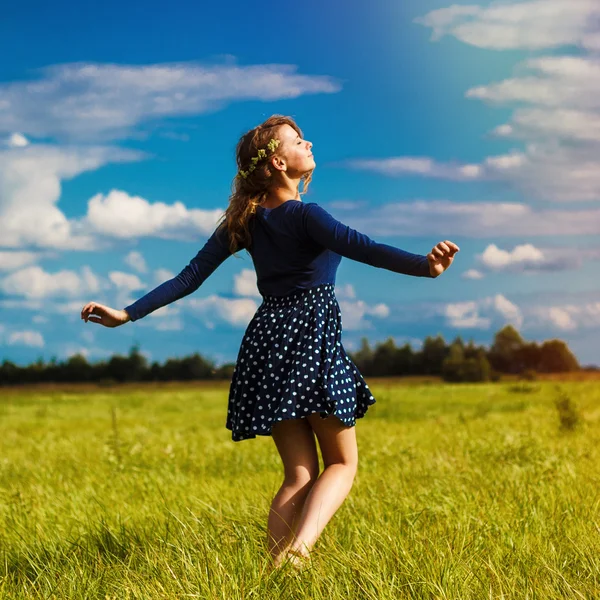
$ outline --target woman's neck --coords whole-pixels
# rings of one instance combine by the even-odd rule
[[[297,186],[294,188],[284,185],[279,186],[275,185],[270,190],[261,205],[267,208],[273,208],[280,205],[285,202],[291,200],[300,200],[300,194]]]

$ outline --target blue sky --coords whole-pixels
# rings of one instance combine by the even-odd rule
[[[73,2],[13,4],[0,20],[0,52],[11,59],[0,64],[0,356],[21,364],[83,352],[92,362],[138,343],[151,361],[198,352],[220,363],[235,360],[245,327],[260,302],[250,256],[230,257],[195,293],[135,323],[111,330],[79,320],[80,307],[92,300],[120,309],[181,270],[203,245],[226,206],[235,169],[234,148],[241,134],[275,113],[294,117],[313,146],[317,167],[305,201],[317,202],[339,219],[377,240],[425,255],[439,240],[450,239],[462,248],[450,270],[435,280],[406,277],[343,259],[336,279],[347,349],[354,350],[364,335],[374,343],[390,337],[418,348],[426,335],[460,336],[488,345],[497,329],[512,322],[528,340],[565,339],[582,364],[600,364],[597,340],[600,329],[600,57],[599,9],[595,1],[579,0],[565,16],[563,0],[474,3],[413,0],[394,3],[379,1],[336,4],[305,2],[302,6],[273,3],[182,4],[105,2],[92,8]]]

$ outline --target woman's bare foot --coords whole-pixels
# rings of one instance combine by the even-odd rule
[[[297,549],[293,550],[288,548],[287,555],[290,561],[290,563],[294,568],[296,570],[300,572],[310,567],[311,565],[311,559],[310,552],[305,550]]]
[[[297,572],[301,571],[310,566],[311,562],[310,551],[298,549],[293,550],[288,547],[275,557],[272,561],[271,571],[279,568],[287,564],[291,565]]]
[[[287,552],[289,545],[282,549],[277,555],[271,556],[270,567],[270,571],[277,569],[283,565],[287,558]]]

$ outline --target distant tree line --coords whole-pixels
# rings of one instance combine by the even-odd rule
[[[234,364],[227,364],[217,367],[214,362],[196,353],[188,357],[167,359],[162,365],[157,362],[150,363],[142,353],[138,345],[134,345],[127,356],[114,355],[108,360],[91,363],[81,354],[75,354],[63,362],[58,362],[53,357],[47,364],[41,359],[25,367],[21,367],[7,360],[0,365],[0,385],[49,382],[91,382],[104,383],[154,381],[220,380],[232,377]]]
[[[542,343],[526,342],[512,325],[508,325],[496,333],[491,347],[477,346],[471,341],[467,344],[458,336],[448,345],[442,336],[427,336],[420,350],[414,351],[409,343],[397,348],[392,337],[372,348],[364,337],[358,351],[348,354],[365,376],[392,376],[425,375],[440,376],[448,382],[497,380],[502,374],[516,374],[533,377],[538,373],[566,372],[580,370],[578,362],[565,342],[554,339]],[[148,361],[135,344],[127,356],[114,355],[108,360],[91,363],[81,354],[75,354],[62,363],[53,358],[47,364],[41,359],[23,368],[5,359],[0,366],[0,385],[46,382],[86,382],[107,383],[153,381],[222,380],[231,378],[235,365],[227,363],[217,367],[214,362],[196,353],[188,357],[167,359],[163,364]]]
[[[361,346],[359,350],[349,355],[362,373],[367,376],[437,375],[448,381],[479,381],[496,380],[503,374],[516,374],[534,377],[536,373],[568,372],[580,370],[580,366],[565,342],[556,339],[545,341],[540,345],[535,342],[526,342],[512,325],[507,325],[495,334],[492,346],[488,350],[483,346],[476,346],[471,340],[467,345],[459,335],[448,346],[442,336],[428,336],[419,351],[414,351],[408,343],[398,348],[392,338],[371,348],[366,338],[362,338]]]

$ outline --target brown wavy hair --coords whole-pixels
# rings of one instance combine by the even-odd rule
[[[271,152],[266,146],[272,138],[279,139],[278,130],[281,126],[286,124],[293,128],[302,139],[302,131],[291,117],[280,115],[273,115],[264,122],[242,135],[236,147],[236,161],[238,169],[248,171],[252,158],[257,156],[259,149],[266,149],[267,157],[258,161],[254,170],[244,179],[236,174],[232,184],[232,192],[229,198],[229,204],[218,227],[227,226],[230,238],[230,249],[233,253],[242,248],[248,248],[251,242],[251,235],[249,227],[250,220],[256,212],[256,208],[264,202],[268,194],[273,174],[270,164],[270,157],[278,155],[278,150]],[[302,177],[303,189],[299,194],[305,194],[312,177],[312,170]]]

